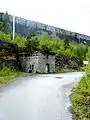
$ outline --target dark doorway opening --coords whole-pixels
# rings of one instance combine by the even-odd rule
[[[48,62],[46,65],[47,73],[49,73],[50,72],[50,68]]]
[[[31,65],[30,66],[29,73],[33,72],[34,68],[34,65],[29,64]]]

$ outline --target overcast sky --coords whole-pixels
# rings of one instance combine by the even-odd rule
[[[13,14],[18,16],[23,17],[27,19],[33,20],[44,23],[48,24],[65,29],[72,31],[81,33],[85,34],[90,35],[90,0],[0,0],[0,12],[5,12],[7,9],[8,13]]]

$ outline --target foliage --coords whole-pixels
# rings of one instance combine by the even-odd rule
[[[63,54],[64,50],[64,43],[61,39],[57,38],[59,37],[53,36],[54,37],[44,34],[38,37],[38,38],[40,42],[39,43],[39,47],[41,52],[48,54],[52,54],[61,55],[65,55]]]
[[[1,49],[0,52],[0,57],[2,57],[10,55],[9,51],[4,49]]]
[[[9,34],[3,33],[5,32],[0,31],[0,40],[2,40],[6,41],[11,42],[11,35]]]
[[[4,30],[4,26],[3,28],[4,24],[1,20],[0,22],[0,31],[3,31]]]
[[[87,45],[86,47],[85,45],[81,43],[82,44],[79,44],[77,45],[76,56],[75,56],[78,61],[84,61],[82,60],[86,59],[86,54],[88,51]]]
[[[88,51],[88,47],[86,45],[82,44],[83,43],[78,44],[74,42],[70,42],[69,45],[69,47],[71,55],[70,57],[73,58],[79,62],[82,62],[85,58],[86,60],[86,54]],[[66,48],[66,50],[67,50],[67,49]]]
[[[11,67],[5,67],[2,69],[0,69],[0,84],[4,84],[8,83],[8,82],[16,77],[23,75],[23,72],[20,72],[10,68]]]
[[[67,44],[67,48],[64,42],[64,40],[62,40],[54,35],[52,36],[50,36],[46,34],[35,36],[27,37],[27,38],[16,34],[15,37],[15,39],[13,40],[11,39],[12,35],[8,34],[5,33],[0,31],[0,39],[6,41],[10,43],[15,44],[25,52],[28,52],[33,53],[35,51],[39,51],[45,54],[54,54],[59,57],[59,56],[62,57],[66,58],[67,59],[72,59],[76,61],[81,64],[82,64],[83,60],[87,59],[86,58],[86,56],[88,49],[89,48],[85,45],[81,43],[79,44],[78,44],[74,42],[72,42],[72,41]]]
[[[86,55],[87,60],[89,60],[90,62],[90,45],[88,48],[88,51]]]
[[[29,53],[33,53],[34,51],[38,51],[39,49],[39,41],[36,36],[32,37],[31,37],[27,39],[25,51]]]
[[[51,41],[49,36],[45,35],[40,36],[38,37],[40,42],[39,43],[39,48],[42,53],[50,54],[52,51],[51,44],[52,46],[52,41]]]
[[[55,55],[64,57],[69,59],[73,59],[79,62],[82,62],[85,58],[86,60],[86,54],[88,50],[87,46],[81,43],[82,44],[78,44],[74,42],[70,42],[67,46],[67,47],[65,46],[64,41],[57,37],[56,36],[52,37],[45,34],[44,35],[38,36],[39,41],[40,41],[39,43],[39,47],[41,51],[41,52],[50,54],[51,53],[55,54]]]
[[[15,38],[16,39],[12,40],[12,43],[19,45],[17,46],[22,48],[26,47],[27,39],[26,38],[21,36],[22,35],[17,35],[16,33]]]
[[[26,44],[27,40],[26,38],[16,34],[15,37],[15,39],[13,40],[11,39],[12,37],[13,36],[7,33],[3,33],[5,32],[0,31],[0,40],[1,40],[11,43],[18,45],[18,47],[24,48]]]
[[[82,78],[80,82],[77,86],[73,93],[72,94],[71,100],[72,100],[73,105],[73,109],[77,117],[77,120],[90,120],[90,63],[89,65],[85,67],[85,69],[86,75]]]

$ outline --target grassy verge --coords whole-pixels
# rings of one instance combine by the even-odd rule
[[[9,82],[11,80],[24,74],[22,73],[24,72],[20,72],[10,68],[6,67],[4,67],[4,68],[0,70],[0,84],[5,84]]]
[[[86,74],[81,80],[74,90],[71,96],[72,104],[73,104],[73,108],[74,112],[76,115],[77,120],[90,120],[90,63],[89,65],[85,67],[85,70]]]

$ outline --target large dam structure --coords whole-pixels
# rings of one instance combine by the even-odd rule
[[[49,25],[37,22],[31,20],[27,20],[23,18],[15,16],[15,33],[19,34],[23,36],[33,35],[37,35],[41,34],[45,32],[50,35],[54,34],[55,35],[59,37],[64,40],[73,40],[79,43],[84,43],[90,45],[90,36],[84,35],[85,34],[81,34],[74,32],[73,32],[59,28],[60,27],[56,27]],[[0,21],[4,21],[6,24],[5,32],[11,32],[12,34],[13,26],[13,16],[8,14],[9,13],[1,13],[0,11]]]

